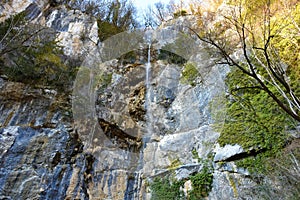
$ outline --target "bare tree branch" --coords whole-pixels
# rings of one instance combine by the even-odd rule
[[[203,35],[199,35],[194,29],[189,28],[200,40],[212,46],[221,56],[223,60],[221,63],[236,67],[246,75],[254,79],[259,84],[259,88],[265,91],[277,104],[281,108],[294,119],[300,122],[300,103],[299,99],[288,82],[285,77],[285,71],[282,66],[282,62],[279,58],[275,58],[276,54],[272,48],[271,42],[274,37],[274,35],[271,24],[271,17],[270,2],[269,0],[265,6],[263,20],[262,33],[262,40],[263,44],[262,47],[257,46],[255,32],[251,20],[247,19],[248,17],[247,13],[242,15],[242,5],[239,5],[238,9],[233,8],[231,16],[224,16],[224,20],[223,23],[230,27],[227,30],[234,30],[236,37],[239,41],[240,46],[244,60],[240,60],[238,61],[232,58],[230,49],[235,49],[230,44],[231,41],[226,41],[228,38],[225,30],[219,29],[209,30]],[[260,74],[259,70],[256,69],[262,67],[266,74]],[[270,87],[275,87],[278,93],[274,92]],[[249,67],[245,69],[244,64]],[[268,76],[267,80],[264,76]],[[261,52],[259,55],[256,53]]]

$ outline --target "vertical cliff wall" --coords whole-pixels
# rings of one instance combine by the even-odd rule
[[[178,190],[180,199],[189,199],[192,193],[208,199],[260,199],[262,195],[269,196],[276,199],[275,193],[285,189],[277,182],[267,177],[257,178],[244,169],[236,167],[235,160],[252,155],[238,145],[219,146],[217,140],[220,134],[214,129],[213,124],[216,120],[213,115],[225,108],[221,101],[212,101],[226,90],[223,81],[228,70],[225,66],[215,65],[215,58],[206,51],[204,46],[197,42],[199,53],[193,57],[193,63],[161,50],[167,43],[153,40],[151,45],[143,43],[135,52],[124,57],[119,57],[99,64],[98,82],[94,84],[83,78],[82,82],[86,88],[96,87],[94,107],[97,123],[101,130],[96,135],[88,120],[84,120],[82,124],[74,124],[72,101],[77,98],[68,92],[62,92],[46,86],[35,86],[9,81],[4,77],[0,79],[0,199],[117,199],[160,199],[159,194],[155,192],[152,186],[160,178],[179,184]],[[55,30],[57,34],[57,39],[62,46],[66,55],[73,58],[84,58],[99,45],[96,20],[78,11],[69,10],[64,6],[52,6],[46,1],[14,1],[1,4],[0,11],[2,19],[25,10],[31,20]],[[180,26],[185,19],[179,19],[163,28],[170,30],[174,27],[185,30]],[[146,88],[146,67],[151,62],[150,78],[148,92]],[[80,71],[83,75],[89,70],[88,65],[94,59],[87,59]],[[201,191],[199,195],[194,191],[192,186],[195,180],[202,184],[194,189]],[[266,185],[274,189],[274,193],[265,193]],[[88,130],[85,136],[77,127],[83,127]],[[277,197],[281,199],[286,195],[282,194]],[[206,180],[201,182],[201,176]],[[201,185],[205,185],[205,190]]]

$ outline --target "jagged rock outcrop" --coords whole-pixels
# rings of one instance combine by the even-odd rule
[[[77,10],[70,10],[63,6],[58,7],[49,8],[49,14],[45,16],[41,20],[45,26],[52,28],[58,32],[57,41],[58,39],[59,43],[63,48],[66,55],[70,56],[83,57],[89,52],[95,49],[99,41],[98,36],[98,28],[97,23],[95,19]]]
[[[147,183],[157,177],[175,173],[179,179],[185,179],[190,175],[201,171],[203,164],[193,157],[193,151],[196,151],[198,156],[204,159],[208,158],[219,135],[210,125],[211,117],[210,103],[213,96],[222,93],[222,87],[217,87],[218,81],[218,74],[206,74],[206,84],[201,84],[194,86],[181,82],[183,66],[172,64],[163,61],[151,62],[150,87],[146,95],[145,88],[147,62],[143,63],[130,68],[130,70],[124,70],[127,66],[117,67],[118,63],[110,62],[100,68],[101,79],[96,99],[96,108],[98,120],[101,124],[111,124],[121,130],[123,135],[140,138],[142,143],[139,151],[132,151],[130,147],[119,149],[123,142],[116,137],[109,137],[107,143],[115,144],[115,146],[100,147],[91,142],[85,141],[88,146],[94,146],[91,150],[97,155],[94,167],[94,179],[96,179],[95,174],[108,174],[121,185],[127,185],[128,187],[115,188],[109,180],[99,183],[103,188],[110,187],[110,191],[105,190],[99,191],[99,186],[89,188],[90,193],[99,195],[104,199],[115,198],[114,194],[119,194],[126,199],[149,199],[151,195]],[[115,130],[115,136],[119,135],[119,130]]]
[[[82,58],[89,52],[95,49],[99,41],[98,36],[98,29],[96,19],[88,15],[81,12],[82,11],[68,9],[63,3],[55,4],[51,3],[51,1],[41,0],[36,1],[34,0],[28,0],[22,1],[16,0],[12,0],[0,5],[0,22],[14,15],[24,11],[28,20],[53,29],[57,32],[57,40],[63,48],[65,54],[68,56],[84,59]]]
[[[0,184],[0,199],[33,199],[37,198],[48,199],[64,199],[66,196],[66,192],[71,186],[69,182],[75,166],[80,166],[82,177],[87,169],[84,164],[86,156],[81,154],[83,146],[78,135],[74,131],[71,124],[68,99],[55,91],[44,88],[33,88],[20,83],[7,82],[0,78],[1,96],[0,94],[1,109],[0,122],[1,120],[0,136],[1,150],[0,175],[1,179]],[[78,185],[85,183],[78,181]]]
[[[137,55],[137,62],[123,65],[116,59],[100,65],[100,82],[92,86],[97,88],[94,105],[97,127],[88,118],[79,125],[74,123],[71,100],[76,98],[68,93],[62,93],[51,88],[25,85],[0,78],[0,199],[108,199],[151,199],[151,191],[149,184],[157,177],[166,177],[185,182],[182,199],[187,199],[188,194],[192,189],[190,176],[202,171],[207,161],[212,165],[208,172],[213,175],[212,188],[208,195],[207,199],[260,199],[259,185],[263,182],[273,183],[270,179],[255,180],[248,171],[235,165],[234,161],[243,155],[250,156],[238,145],[220,148],[216,142],[220,134],[211,126],[214,121],[212,114],[223,108],[217,101],[210,101],[223,92],[224,88],[223,80],[227,72],[227,68],[219,70],[220,66],[214,64],[215,59],[199,45],[199,53],[193,57],[201,76],[192,85],[182,81],[184,64],[172,63],[167,60],[159,60],[159,48],[166,44],[156,44],[155,41],[149,52],[156,55],[151,60],[150,82],[147,89],[146,77],[147,55]],[[1,17],[6,18],[12,14],[27,10],[30,19],[49,27],[57,31],[57,39],[64,48],[64,53],[71,57],[83,57],[98,45],[97,24],[94,19],[78,11],[69,10],[64,6],[42,1],[20,1],[14,0],[0,6]],[[184,19],[180,18],[175,24],[168,22],[164,28],[171,30],[174,25],[185,31],[180,25]],[[93,83],[87,83],[83,80],[86,88],[90,89]],[[84,127],[86,134],[82,134],[77,127]],[[143,44],[146,50],[150,46]],[[251,192],[256,188],[256,193]]]
[[[4,1],[0,6],[0,13],[1,13],[0,17],[0,21],[1,21],[19,13],[25,11],[28,15],[30,19],[35,19],[41,14],[43,9],[45,9],[48,5],[48,1],[42,0],[7,0],[9,1]]]

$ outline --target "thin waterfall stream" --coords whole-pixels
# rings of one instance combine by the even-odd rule
[[[149,41],[148,45],[146,69],[145,72],[146,72],[145,81],[146,94],[145,95],[145,105],[146,115],[145,119],[146,121],[145,126],[145,130],[142,139],[143,146],[142,146],[139,157],[139,164],[137,168],[138,170],[142,170],[144,166],[143,156],[144,152],[144,150],[151,137],[151,135],[153,132],[152,125],[153,117],[151,109],[151,79],[151,44]]]
[[[151,135],[152,133],[153,135],[153,129],[152,125],[153,121],[152,109],[151,108],[151,66],[151,38],[148,38],[148,46],[147,57],[145,82],[146,93],[145,98],[145,102],[146,118],[145,116],[146,124],[145,131],[142,139],[143,145],[140,152],[140,156],[139,159],[140,163],[138,168],[139,172],[136,173],[135,182],[136,180],[135,186],[136,184],[139,189],[141,186],[141,175],[146,172],[144,172],[144,164],[145,166],[144,159],[144,151],[146,147],[148,142],[150,141]],[[139,198],[140,197],[136,198],[139,199]],[[145,197],[141,198],[144,199],[144,198]]]
[[[128,184],[125,195],[124,200],[140,199],[141,197],[138,196],[138,191],[141,189],[142,185],[142,175],[144,172],[144,151],[151,137],[151,134],[153,134],[153,127],[152,129],[153,117],[151,107],[151,41],[148,41],[148,44],[147,49],[148,47],[147,56],[147,62],[145,66],[145,86],[146,90],[145,99],[145,105],[146,115],[145,119],[146,121],[145,125],[145,129],[142,140],[143,141],[143,145],[140,151],[139,156],[139,161],[136,170],[133,174],[133,178],[129,180],[128,179]],[[141,198],[144,199],[144,197]]]
[[[151,138],[151,135],[153,132],[152,126],[153,118],[151,107],[151,82],[150,78],[151,74],[151,44],[149,41],[148,47],[148,51],[146,69],[146,78],[145,82],[146,92],[145,101],[146,119],[146,132],[144,136],[144,142],[148,142],[149,138]]]

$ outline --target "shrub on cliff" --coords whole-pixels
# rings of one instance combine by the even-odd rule
[[[60,47],[55,39],[56,33],[54,30],[35,24],[30,23],[27,19],[25,13],[20,13],[0,23],[0,46],[1,74],[7,76],[9,80],[35,84],[48,85],[61,88],[66,88],[70,83],[75,74],[74,67],[69,66],[64,63],[62,57],[64,56]]]

